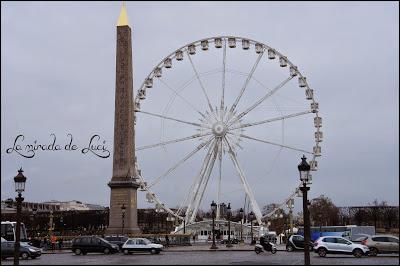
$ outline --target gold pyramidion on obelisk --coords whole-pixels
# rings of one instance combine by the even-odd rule
[[[123,2],[120,13],[118,20],[117,26],[127,26],[125,25],[129,26],[128,18],[126,10],[125,1],[123,1]]]
[[[137,190],[139,186],[136,180],[137,175],[137,171],[135,167],[135,141],[134,118],[133,70],[132,55],[131,29],[128,23],[127,14],[125,4],[123,4],[116,29],[117,33],[116,60],[115,105],[114,130],[113,163],[113,169],[111,181],[107,184],[111,188],[110,199],[109,225],[105,234],[130,234],[140,232],[137,222]]]

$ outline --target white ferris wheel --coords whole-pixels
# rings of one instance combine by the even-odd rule
[[[145,192],[147,202],[155,205],[157,211],[166,212],[178,221],[185,221],[187,226],[194,222],[202,203],[207,196],[216,201],[217,207],[216,219],[220,219],[220,203],[239,197],[241,191],[245,194],[259,224],[263,225],[263,218],[270,216],[279,208],[294,198],[298,192],[298,185],[285,166],[293,157],[296,161],[303,153],[309,157],[312,172],[317,170],[317,157],[321,155],[322,123],[314,93],[297,67],[284,55],[266,44],[246,38],[230,36],[220,36],[200,40],[185,45],[168,55],[155,66],[138,90],[135,100],[136,147],[137,165],[140,190]],[[272,193],[276,179],[281,179],[289,185],[279,188],[287,193],[281,200],[282,205],[271,211],[263,214],[257,202],[265,192]],[[267,188],[260,188],[260,180],[271,179]],[[166,198],[171,198],[172,202],[165,202]],[[292,193],[286,191],[293,189]]]

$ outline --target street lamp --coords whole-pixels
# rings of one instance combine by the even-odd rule
[[[218,249],[218,248],[215,244],[215,217],[217,205],[213,200],[211,204],[212,216],[212,230],[213,238],[212,247],[211,245],[210,249]]]
[[[122,218],[122,236],[124,233],[124,224],[125,214],[126,208],[124,204],[121,206]]]
[[[289,215],[290,231],[290,235],[294,234],[293,233],[293,213],[294,203],[294,199],[292,198],[288,200],[286,206],[289,210]]]
[[[230,203],[228,203],[228,206],[226,210],[227,211],[228,225],[228,242],[226,246],[227,247],[229,247],[227,248],[234,246],[231,243],[230,235],[231,235],[230,223],[231,215],[232,215]]]
[[[31,215],[32,223],[32,234],[34,237],[36,232],[35,228],[36,230],[35,218],[37,214],[37,208],[33,208],[32,211],[32,217]]]
[[[243,208],[240,208],[239,212],[241,221],[241,238],[240,243],[242,244],[244,243],[243,236],[243,215],[244,213]]]
[[[48,231],[49,229],[49,234],[52,235],[53,225],[53,212],[54,211],[50,210],[49,221],[49,227]]]
[[[63,221],[64,223],[63,216],[61,216],[59,222],[60,220],[60,232],[62,236],[63,234],[64,225]]]
[[[15,186],[15,190],[18,194],[19,195],[15,199],[17,203],[16,232],[15,236],[14,253],[14,265],[19,265],[19,257],[20,243],[20,239],[21,215],[21,205],[24,199],[21,194],[25,189],[26,177],[21,173],[23,173],[22,166],[19,171],[18,169],[18,174],[14,178]]]
[[[253,240],[253,225],[252,221],[254,220],[255,216],[253,211],[252,210],[249,214],[249,218],[251,223],[251,245],[254,245],[255,244]]]
[[[185,226],[186,221],[185,217],[186,219],[186,214],[184,213],[182,214],[183,220],[183,234],[185,234]]]
[[[298,168],[300,175],[300,180],[303,184],[303,186],[299,188],[302,191],[303,195],[303,209],[304,231],[304,264],[306,265],[310,265],[310,255],[309,251],[310,233],[310,224],[308,208],[307,192],[310,188],[307,185],[309,178],[310,165],[308,164],[306,160],[307,159],[303,154],[302,161],[298,166]]]

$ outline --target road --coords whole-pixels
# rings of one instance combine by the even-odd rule
[[[167,251],[157,255],[152,255],[145,253],[138,253],[131,255],[115,254],[111,255],[97,254],[89,254],[85,256],[78,256],[71,253],[51,254],[44,254],[39,258],[32,260],[20,261],[20,265],[61,265],[65,264],[76,265],[112,264],[123,265],[128,264],[139,265],[166,264],[166,265],[179,264],[185,264],[189,265],[196,264],[211,265],[215,264],[236,265],[248,264],[257,265],[303,265],[303,252],[291,252],[279,251],[275,254],[268,253],[264,253],[257,255],[252,251],[187,251],[183,252]],[[328,255],[324,258],[320,258],[317,254],[311,253],[311,264],[318,265],[399,265],[399,255],[380,255],[376,257],[370,257],[356,258],[352,256],[344,255]],[[13,258],[1,261],[3,265],[13,265]]]

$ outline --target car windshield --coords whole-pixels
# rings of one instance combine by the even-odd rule
[[[108,244],[111,244],[109,241],[103,238],[100,238],[102,241]]]
[[[30,245],[26,242],[20,242],[20,246],[26,247],[30,247],[32,245]]]
[[[143,240],[145,243],[147,245],[153,243],[151,241],[147,239],[143,239]]]

